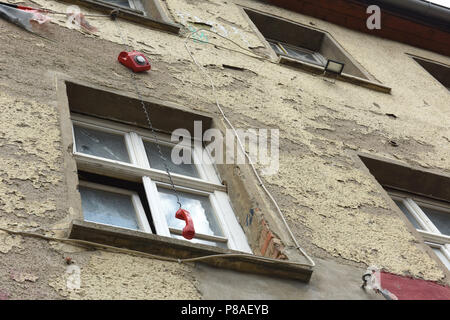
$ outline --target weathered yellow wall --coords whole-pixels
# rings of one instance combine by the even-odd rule
[[[200,295],[195,286],[196,282],[190,272],[190,267],[182,265],[144,258],[135,257],[128,255],[102,252],[91,257],[81,270],[81,290],[69,290],[66,285],[69,274],[65,273],[63,277],[58,276],[48,284],[63,296],[72,299],[139,299],[168,299],[172,300],[183,299],[199,299]]]
[[[392,94],[385,94],[338,81],[333,84],[319,77],[254,57],[234,44],[210,33],[206,33],[208,43],[187,42],[196,59],[207,69],[215,83],[219,101],[237,128],[279,128],[281,139],[280,174],[264,178],[280,204],[300,244],[314,257],[321,257],[364,268],[373,264],[393,273],[446,282],[445,272],[413,234],[399,211],[393,210],[371,178],[355,164],[350,151],[360,151],[445,173],[450,173],[450,102],[447,90],[404,53],[409,53],[450,64],[450,58],[405,45],[365,35],[316,19],[248,0],[208,1],[165,0],[170,17],[186,27],[201,21],[213,25],[213,30],[246,48],[265,48],[235,3],[264,11],[328,31],[348,53],[379,81],[392,88]],[[134,92],[127,70],[115,62],[117,55],[124,47],[119,32],[129,41],[128,45],[147,54],[153,66],[149,75],[139,75],[142,94],[168,100],[193,109],[218,114],[211,87],[185,50],[186,38],[146,28],[120,20],[120,26],[106,18],[89,18],[90,22],[101,30],[95,36],[67,29],[62,17],[51,26],[53,42],[40,39],[0,20],[0,27],[9,31],[0,34],[4,52],[0,58],[0,226],[17,230],[64,228],[70,219],[64,203],[65,184],[55,89],[55,74],[60,73],[94,84]],[[0,275],[4,280],[0,291],[12,297],[26,297],[25,287],[35,285],[53,287],[46,297],[94,298],[200,298],[188,266],[108,253],[78,251],[72,254],[81,269],[82,289],[70,293],[65,286],[65,268],[62,258],[70,252],[67,247],[26,240],[0,232]],[[34,247],[49,257],[52,272],[46,275],[37,274],[38,281],[25,281],[18,287],[7,268],[20,267],[21,259],[11,262],[12,257]],[[64,12],[67,5],[53,1],[35,0],[36,4]],[[243,67],[244,71],[225,69],[222,64]],[[399,146],[395,148],[389,145],[388,140],[395,140]],[[152,270],[151,278],[141,275],[147,270]],[[389,118],[386,113],[396,114],[397,119]],[[176,289],[182,286],[187,289],[183,293]]]

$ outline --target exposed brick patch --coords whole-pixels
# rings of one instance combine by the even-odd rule
[[[277,259],[287,259],[286,255],[283,253],[284,247],[281,240],[279,239],[270,231],[269,226],[263,218],[261,221],[261,230],[259,240],[259,247],[261,255],[267,257]]]

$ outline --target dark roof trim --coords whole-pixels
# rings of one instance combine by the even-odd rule
[[[384,10],[392,12],[405,18],[439,28],[450,33],[450,9],[446,7],[424,0],[353,0],[355,1],[363,3],[367,5],[377,5]]]
[[[419,0],[303,0],[265,0],[273,5],[316,18],[360,32],[406,44],[442,54],[450,57],[450,23],[448,23],[450,9]],[[367,29],[367,19],[371,16],[367,12],[368,4],[372,5],[377,4],[381,7],[381,29]],[[409,9],[403,7],[407,5]]]

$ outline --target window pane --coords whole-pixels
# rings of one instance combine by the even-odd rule
[[[101,1],[113,4],[114,5],[122,6],[124,7],[128,7],[128,8],[130,7],[129,2],[128,0],[101,0]]]
[[[284,54],[284,53],[276,43],[269,41],[268,42],[274,51],[278,54]]]
[[[209,197],[191,194],[183,192],[177,192],[179,195],[182,208],[189,211],[193,221],[196,233],[200,233],[210,235],[223,236],[223,233],[215,216],[210,202]],[[174,191],[167,189],[158,187],[160,197],[162,204],[161,208],[164,212],[169,227],[181,230],[186,226],[184,221],[176,218],[175,215],[179,208]]]
[[[118,161],[126,162],[130,162],[124,138],[122,135],[113,134],[78,126],[74,126],[76,149],[79,152]]]
[[[198,243],[207,245],[212,246],[216,246],[218,247],[227,249],[228,248],[226,243],[222,242],[218,242],[203,240],[194,238],[191,240],[190,241],[194,243]],[[178,239],[185,240],[182,236],[173,234],[171,234],[171,237]]]
[[[84,218],[87,221],[95,222],[127,228],[137,230],[139,230],[136,214],[132,201],[131,196],[84,187],[80,186],[79,189],[81,195]]]
[[[171,172],[198,178],[199,175],[195,166],[193,162],[192,154],[189,155],[190,160],[190,164],[182,163],[178,165],[173,163],[171,160],[172,146],[163,145],[159,144],[163,155],[165,159],[167,159],[166,163],[169,170]],[[161,157],[157,147],[157,143],[144,142],[145,149],[147,154],[147,157],[152,168],[165,171],[164,161]],[[180,150],[180,157],[183,157],[183,152],[191,153],[189,148],[185,148],[187,149]]]
[[[284,47],[289,56],[293,58],[297,59],[314,64],[323,66],[323,64],[319,59],[314,56],[314,54],[306,51],[304,51],[299,48],[294,48],[284,45]]]
[[[441,233],[446,235],[450,235],[450,213],[448,213],[441,211],[433,209],[420,205],[420,207]]]
[[[416,229],[423,230],[423,229],[409,211],[403,203],[402,201],[394,200],[394,201],[397,205],[399,207]]]

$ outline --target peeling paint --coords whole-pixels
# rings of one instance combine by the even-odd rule
[[[0,135],[0,164],[0,210],[7,214],[14,214],[19,217],[24,217],[31,215],[42,217],[52,217],[56,209],[56,201],[51,198],[46,199],[36,198],[35,189],[44,189],[61,181],[61,174],[57,171],[59,168],[58,157],[60,157],[60,138],[56,112],[53,108],[30,101],[17,99],[0,92],[0,104],[2,108],[0,115],[0,121],[2,128]],[[30,184],[33,189],[24,191],[19,185],[26,185]]]
[[[49,284],[61,295],[70,299],[139,299],[200,299],[200,295],[194,285],[195,282],[191,274],[191,267],[172,263],[120,254],[103,252],[93,255],[88,264],[81,267],[81,284],[80,289],[67,290],[66,283],[68,277],[67,273],[52,280]]]
[[[7,253],[15,247],[20,248],[21,248],[22,238],[23,237],[10,235],[2,231],[0,231],[0,253],[6,254]]]
[[[13,272],[11,276],[12,279],[17,282],[22,283],[26,281],[32,282],[36,282],[39,278],[38,276],[32,274],[26,273],[17,273]]]
[[[0,300],[7,300],[9,299],[9,295],[6,293],[0,290]]]
[[[373,76],[394,89],[391,96],[342,82],[331,83],[302,71],[252,57],[251,53],[218,36],[204,32],[207,42],[189,41],[188,46],[200,65],[204,66],[214,81],[219,102],[237,128],[280,128],[280,172],[263,178],[278,200],[299,241],[313,256],[320,255],[354,265],[377,265],[392,273],[432,280],[449,281],[434,259],[420,247],[401,217],[392,211],[369,176],[356,166],[347,151],[359,151],[449,173],[450,104],[447,91],[424,73],[404,52],[408,52],[450,64],[450,58],[355,32],[314,18],[272,7],[259,1],[243,0],[214,0],[208,1],[166,0],[165,4],[174,21],[186,27],[210,29],[245,48],[259,48],[266,53],[264,45],[235,3],[326,30]],[[63,17],[57,17],[51,26],[57,40],[56,44],[26,35],[11,26],[11,31],[0,35],[0,41],[7,44],[8,54],[18,54],[14,62],[0,56],[0,218],[1,224],[18,230],[67,228],[75,212],[64,210],[64,178],[57,107],[55,103],[52,72],[65,73],[77,79],[105,87],[133,91],[128,82],[129,72],[116,63],[117,55],[123,46],[118,30],[122,31],[130,46],[147,54],[152,64],[152,72],[138,76],[143,96],[151,96],[216,115],[215,98],[208,82],[191,60],[184,45],[188,29],[178,36],[119,20],[120,28],[109,19],[92,17],[88,20],[100,30],[97,35],[86,35],[67,28]],[[78,255],[81,285],[79,289],[68,290],[68,275],[60,265],[60,274],[51,274],[50,286],[62,297],[76,299],[201,299],[189,266],[110,253],[91,252],[66,244],[50,243],[51,251],[60,254],[70,252]],[[3,259],[24,246],[22,237],[0,233],[0,251]],[[65,13],[66,4],[48,0],[33,0],[36,4]],[[247,225],[255,227],[256,219],[251,212],[247,217]],[[23,62],[30,68],[16,71],[16,61]],[[30,44],[38,54],[28,54]],[[395,148],[388,144],[391,139],[399,145]],[[84,13],[98,13],[84,8]],[[60,236],[65,231],[54,231]]]

